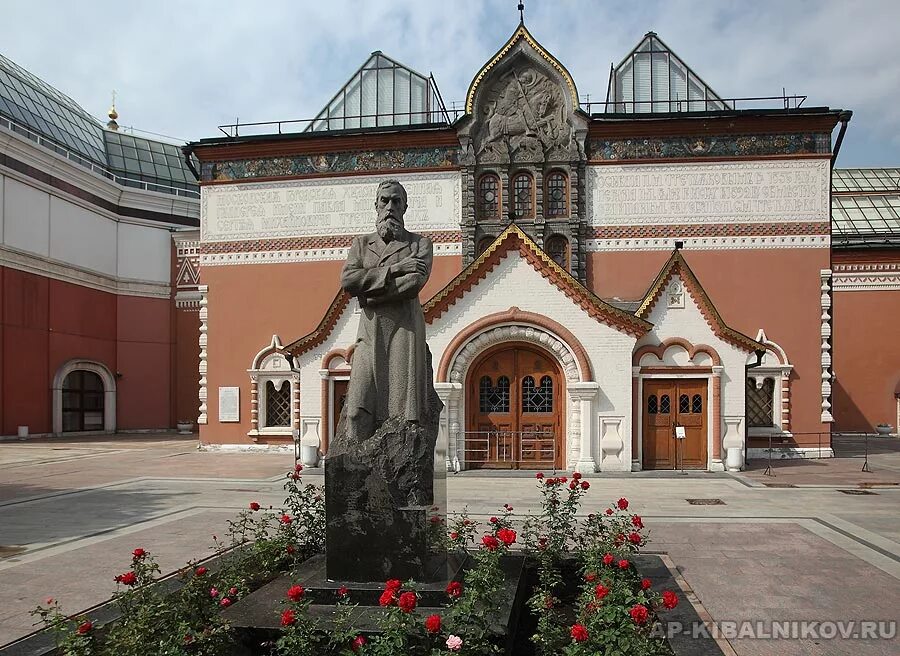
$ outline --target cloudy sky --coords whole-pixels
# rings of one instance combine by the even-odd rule
[[[259,2],[144,0],[125,2],[48,0],[4,0],[0,30],[0,52],[76,100],[90,113],[105,120],[113,88],[118,92],[119,123],[189,141],[215,135],[224,123],[313,117],[375,49],[423,73],[433,72],[446,102],[463,100],[471,78],[517,27],[516,0],[304,0]],[[650,29],[654,31],[723,98],[788,94],[808,95],[805,105],[849,109],[855,112],[838,161],[838,166],[900,166],[900,57],[897,50],[900,3],[895,0],[526,0],[526,24],[534,36],[570,69],[582,97],[604,100],[610,63],[618,63]]]

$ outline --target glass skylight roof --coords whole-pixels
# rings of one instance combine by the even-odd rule
[[[103,140],[103,126],[71,99],[0,54],[0,112],[18,122],[95,162],[102,163],[106,161]]]
[[[89,114],[73,100],[0,54],[0,119],[6,118],[10,123],[0,120],[0,124],[28,137],[44,146],[121,184],[160,192],[199,196],[197,182],[184,162],[180,148],[176,145],[105,129],[102,123]]]
[[[638,45],[610,74],[607,96],[606,112],[614,113],[642,113],[725,110],[731,108],[707,85],[653,32],[648,32]]]
[[[310,131],[325,131],[401,125],[434,123],[445,120],[433,81],[381,53],[377,50],[350,79],[306,129]]]
[[[833,169],[832,188],[834,192],[855,191],[900,191],[900,168],[880,168],[878,169]]]
[[[879,244],[900,242],[900,169],[834,169],[832,177],[832,233],[836,243],[856,243],[861,242]]]

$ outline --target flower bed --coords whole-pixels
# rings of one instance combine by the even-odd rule
[[[121,617],[101,628],[90,616],[67,617],[51,598],[34,612],[57,637],[56,653],[68,656],[100,656],[209,655],[263,653],[282,655],[311,654],[410,655],[522,653],[547,654],[617,654],[644,655],[673,653],[657,623],[658,613],[675,608],[680,601],[674,590],[653,591],[650,580],[639,575],[634,561],[647,539],[642,518],[630,512],[627,499],[620,499],[601,511],[584,517],[578,514],[591,485],[578,475],[536,478],[541,500],[539,513],[519,519],[507,503],[483,528],[464,511],[447,526],[447,549],[469,554],[471,561],[462,579],[449,582],[445,605],[437,612],[421,608],[421,594],[415,581],[387,580],[380,595],[376,630],[361,632],[353,622],[360,601],[346,588],[337,589],[329,621],[310,611],[314,601],[300,581],[286,587],[279,612],[280,634],[271,641],[246,652],[221,613],[256,588],[323,549],[324,508],[321,488],[300,483],[300,465],[287,475],[285,509],[264,509],[254,502],[230,524],[228,539],[218,543],[224,554],[215,567],[191,563],[179,573],[179,585],[161,585],[153,556],[139,547],[132,552],[131,567],[115,578],[119,588],[112,600]],[[511,634],[493,618],[507,582],[508,562],[512,554],[526,561],[527,605]]]

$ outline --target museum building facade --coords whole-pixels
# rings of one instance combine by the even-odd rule
[[[100,127],[107,174],[86,168],[21,132],[28,116],[2,121],[4,193],[3,435],[28,420],[34,434],[67,432],[52,422],[68,361],[73,371],[107,370],[100,383],[116,428],[157,428],[196,418],[201,447],[209,449],[293,449],[297,443],[308,462],[327,454],[347,388],[359,316],[358,302],[339,289],[339,274],[354,236],[373,231],[375,186],[384,179],[399,179],[408,193],[407,229],[429,236],[435,245],[431,278],[421,293],[450,467],[623,471],[683,468],[722,471],[775,446],[781,456],[828,457],[833,429],[871,431],[877,422],[900,423],[900,353],[888,327],[900,317],[900,178],[895,170],[832,171],[850,113],[778,99],[779,108],[744,109],[718,95],[653,32],[610,71],[606,103],[582,103],[569,71],[522,26],[474,76],[461,111],[447,111],[433,80],[376,51],[312,122],[223,127],[226,136],[189,143],[179,170],[151,179],[134,142],[136,172],[112,170],[124,134]],[[109,308],[65,292],[47,304],[58,318],[25,331],[15,301],[32,297],[21,277],[27,266],[50,289],[75,242],[65,231],[51,230],[46,254],[20,232],[44,224],[26,218],[45,202],[22,194],[55,194],[112,222],[118,242]],[[47,401],[26,418],[8,394],[31,352],[42,359],[27,395]],[[84,272],[106,260],[94,252],[71,264],[68,283],[92,290],[100,284]],[[64,186],[30,171],[42,156],[48,170],[71,170]],[[95,313],[116,329],[100,338],[79,328]],[[95,187],[120,197],[116,213],[82,193]],[[172,154],[144,139],[150,165]],[[883,330],[871,331],[857,316],[872,317]],[[199,176],[199,194],[186,175],[193,168]],[[132,393],[155,401],[138,407]]]

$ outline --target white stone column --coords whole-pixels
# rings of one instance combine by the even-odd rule
[[[458,452],[458,437],[460,432],[459,413],[459,402],[461,395],[462,387],[461,383],[449,383],[443,382],[434,384],[435,389],[444,406],[441,414],[439,428],[439,440],[438,449],[444,448],[446,455],[446,465],[448,471],[460,471],[460,462]],[[441,438],[447,441],[442,447]]]
[[[593,430],[595,417],[594,408],[594,402],[599,389],[599,382],[586,382],[570,383],[567,388],[569,398],[577,402],[580,428],[579,442],[580,446],[578,457],[573,468],[581,474],[597,471],[597,462],[592,454]]]

